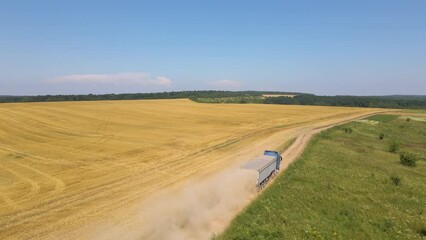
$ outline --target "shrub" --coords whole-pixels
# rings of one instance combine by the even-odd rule
[[[419,230],[419,234],[423,237],[425,237],[426,235],[426,227],[424,227]]]
[[[351,129],[353,128],[344,128],[345,133],[347,133],[351,134],[353,130]]]
[[[401,183],[401,178],[396,176],[391,176],[392,183],[397,186]]]
[[[384,139],[384,134],[382,133],[379,134],[379,139],[382,140]]]
[[[407,118],[406,121],[409,122],[410,122],[411,118]]]
[[[417,158],[414,154],[406,152],[402,152],[401,154],[400,152],[400,163],[406,166],[413,167],[417,166],[416,165]]]
[[[394,153],[398,152],[400,148],[400,143],[394,140],[395,141],[391,141],[389,144],[389,152]]]

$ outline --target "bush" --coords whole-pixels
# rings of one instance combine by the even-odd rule
[[[384,134],[382,133],[379,134],[379,139],[382,140],[384,139]]]
[[[402,152],[401,154],[400,152],[400,163],[406,166],[413,167],[415,167],[416,166],[417,158],[414,154],[406,152]]]
[[[401,178],[396,176],[391,176],[392,183],[397,186],[401,183]]]
[[[347,133],[351,134],[353,130],[351,129],[353,128],[344,128],[345,133]]]
[[[426,227],[424,227],[419,230],[419,234],[423,237],[425,237],[426,235]]]
[[[409,122],[410,122],[411,118],[407,118],[406,121]]]
[[[400,143],[396,141],[391,141],[389,144],[389,152],[394,153],[398,152],[400,148]]]

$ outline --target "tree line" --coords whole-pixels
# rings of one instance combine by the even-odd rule
[[[70,101],[87,101],[110,100],[128,100],[151,99],[167,99],[190,98],[194,98],[203,97],[207,98],[228,97],[232,97],[244,95],[261,95],[261,93],[254,91],[235,92],[229,91],[175,91],[171,92],[143,93],[134,93],[112,94],[91,94],[69,95],[49,95],[27,96],[0,96],[0,103],[13,102],[47,102]]]
[[[292,98],[282,97],[266,98],[264,103],[269,104],[278,104],[301,105],[309,105],[332,106],[364,107],[375,108],[397,108],[426,109],[426,98],[421,96],[417,97],[409,97],[401,96],[399,99],[398,97],[376,96],[319,96],[308,94],[301,94],[303,95],[298,95]]]
[[[194,101],[204,103],[253,103],[274,104],[297,105],[339,106],[358,107],[385,108],[401,108],[426,109],[426,96],[319,96],[312,94],[289,92],[251,91],[181,91],[148,93],[135,93],[113,94],[92,94],[70,95],[50,95],[28,96],[0,96],[0,103],[25,102],[47,102],[70,101],[87,101],[110,100],[129,100],[152,99],[171,99],[188,98]],[[263,97],[267,94],[277,94],[296,95],[293,97],[287,97],[283,96],[275,97]]]

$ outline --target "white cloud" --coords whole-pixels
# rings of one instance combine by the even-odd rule
[[[159,76],[153,77],[146,73],[142,72],[126,72],[128,73],[105,74],[75,74],[62,76],[53,78],[48,80],[47,82],[52,83],[91,83],[112,84],[116,85],[127,84],[136,84],[144,86],[154,86],[167,87],[171,86],[172,82],[169,78],[163,76]]]
[[[239,89],[241,85],[241,82],[239,81],[231,80],[223,79],[225,80],[221,80],[210,82],[209,85],[216,88],[221,89]]]

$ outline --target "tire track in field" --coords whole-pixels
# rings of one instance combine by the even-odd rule
[[[73,208],[78,205],[94,198],[98,198],[99,194],[109,193],[107,190],[114,189],[121,189],[120,185],[121,186],[126,186],[128,189],[136,185],[145,185],[146,178],[144,182],[132,181],[126,176],[127,171],[128,170],[124,169],[122,174],[117,174],[122,177],[108,181],[104,181],[100,184],[87,187],[83,190],[81,190],[76,194],[73,192],[68,192],[68,194],[55,198],[46,200],[45,202],[39,202],[38,206],[42,206],[49,209],[49,212],[43,212],[44,210],[38,207],[34,208],[28,212],[23,212],[14,216],[14,218],[7,225],[3,225],[4,228],[12,224],[21,223],[26,221],[14,221],[14,219],[18,219],[27,218],[28,216],[32,216],[37,215],[38,217],[42,217],[63,207],[62,200],[66,200],[66,206],[69,208]],[[129,184],[130,181],[133,184]],[[156,186],[153,184],[154,188]],[[152,179],[148,179],[149,181]]]
[[[6,204],[10,206],[13,210],[17,210],[21,208],[14,202],[14,201],[10,199],[7,195],[0,192],[0,196]]]
[[[0,117],[1,120],[5,122],[7,122],[7,121],[11,123],[10,125],[15,125],[19,126],[18,131],[19,131],[24,135],[32,136],[36,136],[47,141],[51,139],[44,134],[36,131],[33,129],[37,129],[37,126],[29,125],[23,125],[22,122],[16,120],[10,117],[8,117],[4,115],[6,113],[7,115],[7,112],[3,111],[1,116]],[[11,133],[6,132],[6,135],[8,135]]]
[[[160,182],[155,179],[144,179],[144,182],[136,181],[130,181],[127,177],[120,180],[121,184],[115,182],[103,184],[104,186],[100,188],[97,186],[91,187],[93,190],[89,192],[83,190],[84,194],[79,194],[72,197],[62,197],[61,200],[65,200],[66,205],[68,209],[78,209],[78,206],[87,202],[95,202],[109,196],[112,192],[119,191],[126,192],[127,188],[133,189],[136,186],[141,185],[145,186],[147,185],[151,187],[146,188],[146,190],[153,189],[158,189],[158,186],[153,183],[159,183],[161,187],[166,187],[171,183],[167,182]],[[57,199],[47,204],[42,204],[43,208],[38,207],[33,211],[22,214],[18,213],[8,224],[0,226],[0,230],[6,234],[10,230],[7,230],[15,226],[32,221],[32,217],[36,216],[38,218],[47,219],[48,216],[60,211],[62,209],[64,202]],[[108,211],[119,206],[125,205],[129,202],[129,198],[134,200],[139,199],[142,192],[134,195],[123,194],[122,198],[113,199],[113,203],[109,202],[108,208],[104,205],[95,205],[90,211],[99,214],[99,210]],[[72,218],[78,218],[77,214],[72,216]],[[125,188],[119,187],[123,185],[127,187]],[[112,191],[103,191],[109,189]],[[147,184],[151,182],[153,184]]]
[[[55,188],[53,191],[53,194],[57,194],[63,192],[65,188],[66,184],[62,181],[61,180],[50,175],[35,168],[15,161],[13,163],[36,173],[43,176],[53,182],[54,182]],[[26,158],[25,156],[24,158]]]
[[[67,164],[67,162],[63,161],[60,160],[62,159],[54,159],[41,156],[33,154],[32,153],[19,151],[14,148],[6,146],[5,144],[0,143],[0,151],[2,151],[6,153],[13,153],[18,156],[21,156],[22,158],[27,157],[27,161],[28,160],[33,162],[37,164],[42,163],[48,164],[46,163],[53,164]],[[37,162],[28,157],[29,156],[33,158],[41,160],[41,162]],[[9,151],[11,152],[6,152],[5,150]]]
[[[1,164],[0,167],[1,167],[6,171],[10,173],[16,177],[18,179],[29,184],[30,186],[30,193],[26,194],[29,195],[34,195],[38,193],[40,189],[40,187],[38,183],[27,177],[5,166],[3,165],[5,164]]]
[[[96,198],[97,194],[96,193],[109,188],[114,188],[116,184],[113,182],[121,181],[124,183],[127,178],[123,177],[122,179],[108,181],[103,183],[102,186],[95,186],[89,187],[79,191],[78,193],[72,192],[68,192],[68,194],[60,197],[38,202],[37,205],[30,207],[29,211],[23,211],[18,213],[11,217],[7,223],[0,225],[0,232],[6,232],[7,228],[19,225],[31,221],[32,216],[43,219],[49,215],[59,211],[65,206],[70,209],[75,208],[81,203]]]
[[[75,148],[69,153],[76,154],[77,154],[84,151],[88,149],[90,144],[100,144],[108,142],[111,138],[111,135],[108,135],[104,132],[106,132],[110,124],[110,123],[109,119],[105,118],[104,118],[97,127],[93,133],[99,135],[96,137],[91,137],[87,139],[87,143],[81,147]]]
[[[32,114],[30,119],[27,113],[27,116],[16,112],[9,112],[5,111],[1,113],[7,113],[13,115],[13,118],[17,116],[22,118],[23,119],[30,120],[33,126],[42,126],[52,130],[57,133],[64,134],[76,137],[99,137],[100,135],[95,133],[91,133],[83,132],[79,131],[49,122],[42,118],[33,117],[37,115],[36,114]],[[9,116],[8,120],[13,121],[15,121],[10,118]],[[17,122],[21,125],[22,127],[21,122]]]
[[[161,176],[155,175],[144,179],[144,181],[130,181],[130,182],[134,184],[129,184],[129,179],[127,177],[123,177],[117,180],[105,183],[100,186],[94,186],[78,191],[82,193],[76,195],[72,194],[51,200],[46,204],[43,203],[39,204],[49,209],[49,212],[45,212],[44,210],[37,207],[33,211],[22,214],[18,214],[14,217],[21,220],[17,222],[13,220],[7,225],[2,228],[4,231],[9,226],[14,225],[18,225],[27,222],[29,217],[35,216],[41,218],[59,210],[63,207],[61,200],[66,200],[66,204],[67,208],[74,208],[79,205],[93,199],[98,199],[103,197],[98,195],[107,194],[107,191],[102,191],[109,189],[119,189],[124,185],[128,188],[132,189],[136,185],[151,186],[147,188],[146,187],[144,192],[150,191],[150,189],[157,189],[161,186],[165,187],[170,185],[174,183],[173,179],[165,181],[161,181]],[[150,167],[143,170],[144,171],[151,171],[159,168],[158,164],[155,164]],[[163,162],[160,167],[160,168],[167,165],[167,162]],[[185,179],[186,176],[181,176],[178,180]],[[126,171],[122,174],[125,175]],[[178,168],[182,170],[182,167]],[[148,184],[150,182],[153,184]]]
[[[135,185],[144,185],[144,182],[134,182],[130,181],[135,184],[129,184],[129,179],[126,175],[127,171],[123,170],[123,174],[120,175],[123,177],[109,181],[102,181],[102,184],[96,185],[91,186],[79,191],[77,194],[71,192],[58,198],[50,199],[43,202],[39,202],[38,206],[43,206],[44,208],[48,208],[49,212],[42,212],[45,211],[37,206],[31,211],[15,215],[14,218],[9,221],[9,224],[2,226],[5,227],[22,223],[27,221],[25,219],[31,216],[37,215],[38,217],[42,217],[49,214],[59,209],[60,210],[63,206],[62,200],[66,200],[66,205],[68,208],[72,208],[76,206],[93,198],[97,198],[98,195],[109,191],[103,191],[110,189],[120,188],[120,186],[126,186],[130,188]],[[18,222],[14,221],[15,218],[23,220]],[[151,185],[155,188],[155,184]]]
[[[62,192],[65,188],[66,184],[62,181],[59,179],[52,176],[51,175],[39,170],[39,169],[35,168],[19,162],[17,161],[10,161],[10,163],[20,166],[36,173],[48,179],[54,183],[55,187],[53,193],[57,194],[58,193]],[[43,160],[46,160],[46,158],[27,153],[26,152],[22,158],[22,159],[26,159],[32,162],[36,162],[28,157],[29,156]],[[17,151],[12,148],[5,147],[0,144],[0,151],[1,151],[5,153],[9,153],[3,149],[6,149],[15,153],[21,153]],[[38,191],[40,188],[39,186]]]
[[[99,143],[103,143],[107,141],[108,139],[106,132],[110,124],[110,123],[109,119],[105,118],[103,120],[96,130],[95,133],[100,134],[103,136],[95,142]]]

